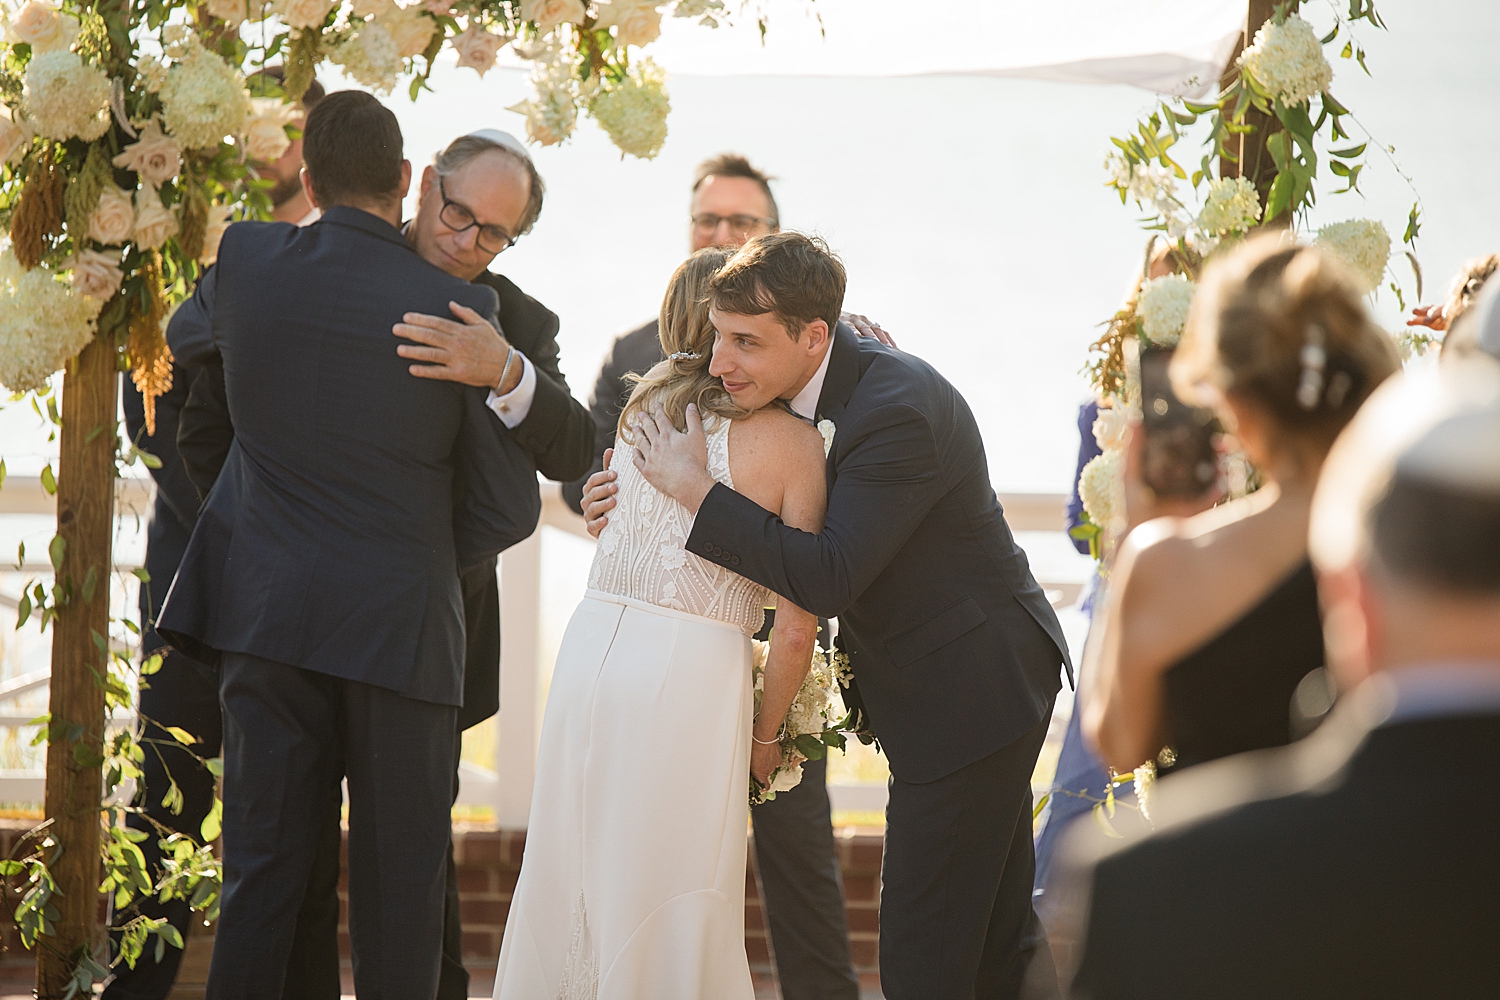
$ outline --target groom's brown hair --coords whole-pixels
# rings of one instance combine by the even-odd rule
[[[396,197],[401,184],[404,141],[395,115],[368,92],[348,90],[332,93],[316,103],[307,118],[303,140],[303,160],[316,198],[322,208],[353,202],[380,202]]]
[[[831,334],[840,319],[846,283],[846,272],[842,263],[821,238],[790,231],[765,234],[747,242],[712,280],[708,289],[710,301],[715,311],[747,315],[773,314],[795,341],[805,325],[819,318],[825,321]]]

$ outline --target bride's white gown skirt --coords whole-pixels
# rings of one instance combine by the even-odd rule
[[[752,699],[749,639],[735,625],[590,590],[570,621],[559,653],[547,701],[523,863],[506,924],[494,996],[509,1000],[751,1000],[753,992],[744,943],[748,774]]]

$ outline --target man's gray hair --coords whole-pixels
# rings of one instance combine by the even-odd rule
[[[448,177],[477,156],[491,152],[498,152],[508,157],[523,167],[529,179],[529,198],[515,236],[520,237],[531,230],[541,213],[545,192],[545,185],[532,160],[517,140],[507,134],[491,129],[458,137],[436,156],[433,167],[440,177]]]

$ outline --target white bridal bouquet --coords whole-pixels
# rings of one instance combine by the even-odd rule
[[[783,761],[772,774],[769,785],[761,787],[752,776],[749,782],[750,803],[755,805],[775,798],[776,794],[797,787],[802,777],[802,765],[805,760],[822,758],[829,747],[843,748],[845,744],[842,707],[836,697],[837,687],[848,679],[849,661],[847,654],[840,650],[826,651],[815,645],[807,674],[788,712],[779,737]],[[756,714],[760,708],[764,685],[764,670],[769,654],[769,642],[753,640],[752,673]]]

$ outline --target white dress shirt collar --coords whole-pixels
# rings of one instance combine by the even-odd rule
[[[817,409],[828,370],[832,354],[832,338],[829,343],[819,368],[808,383],[790,400],[789,405],[793,412],[809,421],[815,421],[817,417]]]

